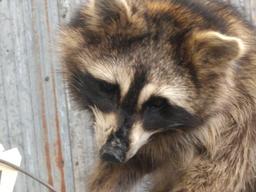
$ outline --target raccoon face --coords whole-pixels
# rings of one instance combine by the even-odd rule
[[[67,79],[72,95],[82,109],[89,109],[93,115],[96,140],[100,155],[103,160],[118,163],[125,162],[134,156],[141,147],[145,145],[154,134],[181,129],[186,130],[195,128],[203,122],[201,117],[202,107],[198,105],[206,99],[202,93],[203,81],[214,74],[218,77],[218,72],[240,57],[244,47],[240,39],[228,36],[212,31],[185,30],[175,28],[172,22],[162,23],[155,20],[156,14],[155,4],[147,5],[144,11],[138,10],[130,5],[124,0],[96,0],[93,4],[85,7],[68,27],[63,30],[61,47],[67,75]],[[167,25],[166,31],[160,31],[154,28],[158,23],[160,28]],[[164,11],[160,10],[159,16]],[[150,24],[152,29],[146,26]]]
[[[97,143],[100,150],[101,157],[106,160],[117,162],[124,162],[130,158],[145,144],[146,144],[151,136],[156,133],[182,128],[190,128],[195,127],[199,122],[199,118],[194,114],[192,102],[195,95],[195,88],[191,81],[185,77],[181,77],[178,71],[167,72],[171,78],[166,78],[160,71],[156,74],[157,68],[151,67],[146,58],[141,64],[134,63],[138,60],[124,59],[116,61],[110,56],[111,63],[107,64],[107,61],[100,61],[101,64],[90,63],[90,66],[86,67],[83,72],[75,73],[74,82],[71,84],[79,90],[80,104],[89,109],[93,113],[95,122],[94,124]],[[166,61],[157,61],[161,63]],[[93,71],[90,67],[93,66]],[[97,71],[95,67],[97,64]]]

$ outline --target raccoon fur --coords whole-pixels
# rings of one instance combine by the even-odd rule
[[[133,186],[146,175],[150,176],[150,191],[155,192],[256,192],[256,34],[254,28],[233,8],[225,3],[211,0],[94,0],[84,4],[70,22],[62,28],[60,36],[60,49],[65,77],[70,93],[80,109],[89,111],[94,121],[94,127],[98,157],[88,181],[88,192],[124,192],[133,190]]]

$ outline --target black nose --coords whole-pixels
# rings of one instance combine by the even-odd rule
[[[121,163],[125,161],[125,156],[124,152],[121,151],[123,150],[116,148],[114,148],[110,146],[104,146],[101,151],[101,159],[108,162],[113,163]]]
[[[112,139],[108,140],[106,144],[101,148],[100,155],[102,160],[113,163],[121,163],[125,162],[126,155],[127,149],[127,144],[120,139],[116,137],[112,137]]]

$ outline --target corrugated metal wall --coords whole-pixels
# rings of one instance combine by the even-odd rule
[[[3,143],[6,148],[18,147],[23,156],[22,167],[52,184],[61,192],[81,192],[85,191],[85,179],[89,168],[93,160],[93,142],[89,128],[90,124],[88,115],[77,111],[73,108],[65,92],[62,80],[61,73],[58,73],[60,67],[55,50],[56,34],[58,30],[58,25],[66,21],[82,0],[0,0],[0,115],[0,143]],[[42,192],[48,191],[24,175],[19,175],[15,192]],[[249,20],[256,24],[256,0],[228,0],[240,8],[245,13]]]

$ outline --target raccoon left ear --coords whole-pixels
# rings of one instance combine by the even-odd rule
[[[128,0],[91,0],[91,4],[89,7],[89,9],[85,10],[84,14],[87,15],[87,27],[93,31],[98,32],[102,32],[105,34],[111,34],[109,35],[127,33],[131,32],[132,33],[130,34],[135,33],[139,30],[137,29],[142,29],[144,25],[142,19],[138,17],[127,1]]]
[[[192,52],[192,59],[195,63],[199,64],[214,64],[214,65],[218,64],[226,63],[239,58],[243,55],[245,51],[245,47],[244,43],[240,38],[225,35],[218,32],[212,31],[208,31],[206,32],[197,32],[193,34],[192,33],[192,38],[190,38],[190,49]]]

